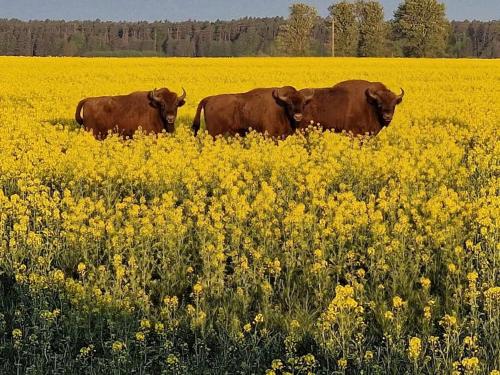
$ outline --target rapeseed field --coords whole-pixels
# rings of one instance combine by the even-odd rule
[[[500,374],[500,256],[499,229],[500,207],[500,61],[492,60],[263,58],[233,59],[154,59],[1,58],[0,65],[0,374],[226,374]],[[210,94],[245,91],[257,87],[292,85],[298,88],[330,86],[348,78],[381,81],[397,93],[402,86],[406,93],[391,125],[374,138],[364,139],[314,131],[277,142],[255,134],[236,139],[193,137],[189,127],[200,99]],[[175,135],[141,136],[125,141],[115,136],[99,142],[72,120],[78,100],[90,96],[123,94],[156,88],[187,91],[186,105],[179,109]]]

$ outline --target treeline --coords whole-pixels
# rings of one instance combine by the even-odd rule
[[[149,55],[170,56],[234,56],[277,55],[274,44],[280,25],[285,21],[280,18],[246,18],[230,21],[203,22],[195,21],[177,22],[104,22],[99,20],[93,21],[25,21],[0,19],[0,55],[49,56]]]
[[[245,18],[229,21],[202,22],[198,21],[172,22],[123,22],[85,21],[32,21],[26,22],[14,19],[0,19],[0,55],[41,56],[187,56],[191,57],[216,56],[269,56],[292,55],[331,56],[332,52],[332,16],[335,21],[335,51],[337,56],[433,56],[495,58],[500,56],[500,21],[481,22],[477,21],[448,21],[439,15],[439,11],[429,10],[431,16],[437,18],[431,22],[422,9],[414,9],[421,17],[421,22],[403,5],[420,0],[408,0],[398,8],[392,21],[383,20],[383,9],[378,1],[340,1],[330,6],[330,16],[326,18],[319,17],[315,9],[303,4],[291,5],[289,18]],[[411,31],[420,28],[406,24],[405,15],[409,19],[429,25],[439,25],[438,36],[426,41],[417,35],[410,35]],[[298,29],[300,36],[286,34]],[[305,40],[299,43],[300,37]]]
[[[448,48],[448,55],[455,57],[468,57],[491,58],[496,58],[500,57],[500,21],[480,22],[482,21],[464,21],[460,22],[454,21],[451,24],[451,31]]]

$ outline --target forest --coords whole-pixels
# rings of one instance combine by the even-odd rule
[[[44,20],[23,21],[15,19],[0,19],[0,55],[29,56],[178,56],[189,57],[244,56],[284,56],[293,54],[279,46],[277,42],[280,31],[288,20],[282,17],[252,18],[248,17],[229,21],[137,22],[79,21]],[[398,31],[394,20],[384,21],[382,6],[376,1],[359,1],[355,4],[344,1],[331,6],[331,13],[335,6],[335,20],[338,25],[335,44],[338,56],[441,57],[459,57],[492,58],[500,57],[500,21],[445,21],[441,44],[433,42],[434,50],[419,52],[404,46],[405,39]],[[321,17],[313,13],[314,22],[309,35],[308,49],[301,55],[314,56],[330,56],[332,52],[331,16]],[[348,7],[361,4],[365,7],[360,17],[355,10],[345,11]],[[377,37],[372,36],[373,30],[377,30]]]

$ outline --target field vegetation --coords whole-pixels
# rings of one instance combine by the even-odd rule
[[[0,58],[0,374],[14,374],[500,374],[499,191],[500,64],[497,60],[357,59],[282,58],[240,59],[162,59],[8,58]],[[348,136],[314,131],[276,142],[253,133],[245,139],[194,138],[189,128],[199,100],[208,95],[290,84],[299,88],[328,86],[352,78],[382,81],[397,93],[402,86],[406,93],[392,124],[373,139],[352,139]],[[123,141],[115,136],[100,142],[79,128],[73,118],[77,101],[88,96],[120,94],[166,86],[176,92],[187,91],[187,104],[179,110],[176,134]]]

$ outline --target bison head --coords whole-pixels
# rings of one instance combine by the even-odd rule
[[[186,91],[183,88],[183,93],[180,97],[176,93],[172,92],[165,88],[157,90],[153,89],[148,95],[151,105],[158,109],[161,117],[168,127],[167,131],[173,131],[175,121],[177,114],[177,109],[185,104]]]
[[[368,102],[376,107],[376,111],[380,121],[384,126],[388,126],[392,120],[395,110],[396,105],[401,103],[404,95],[404,91],[405,90],[401,89],[401,94],[397,95],[392,92],[388,90],[374,90],[368,88],[365,93],[367,97]]]
[[[305,105],[312,99],[314,94],[314,90],[310,89],[301,90],[299,93],[294,87],[286,86],[281,88],[273,90],[273,96],[278,103],[279,104],[285,107],[286,114],[291,120],[293,125],[301,122],[303,118],[303,113]]]

